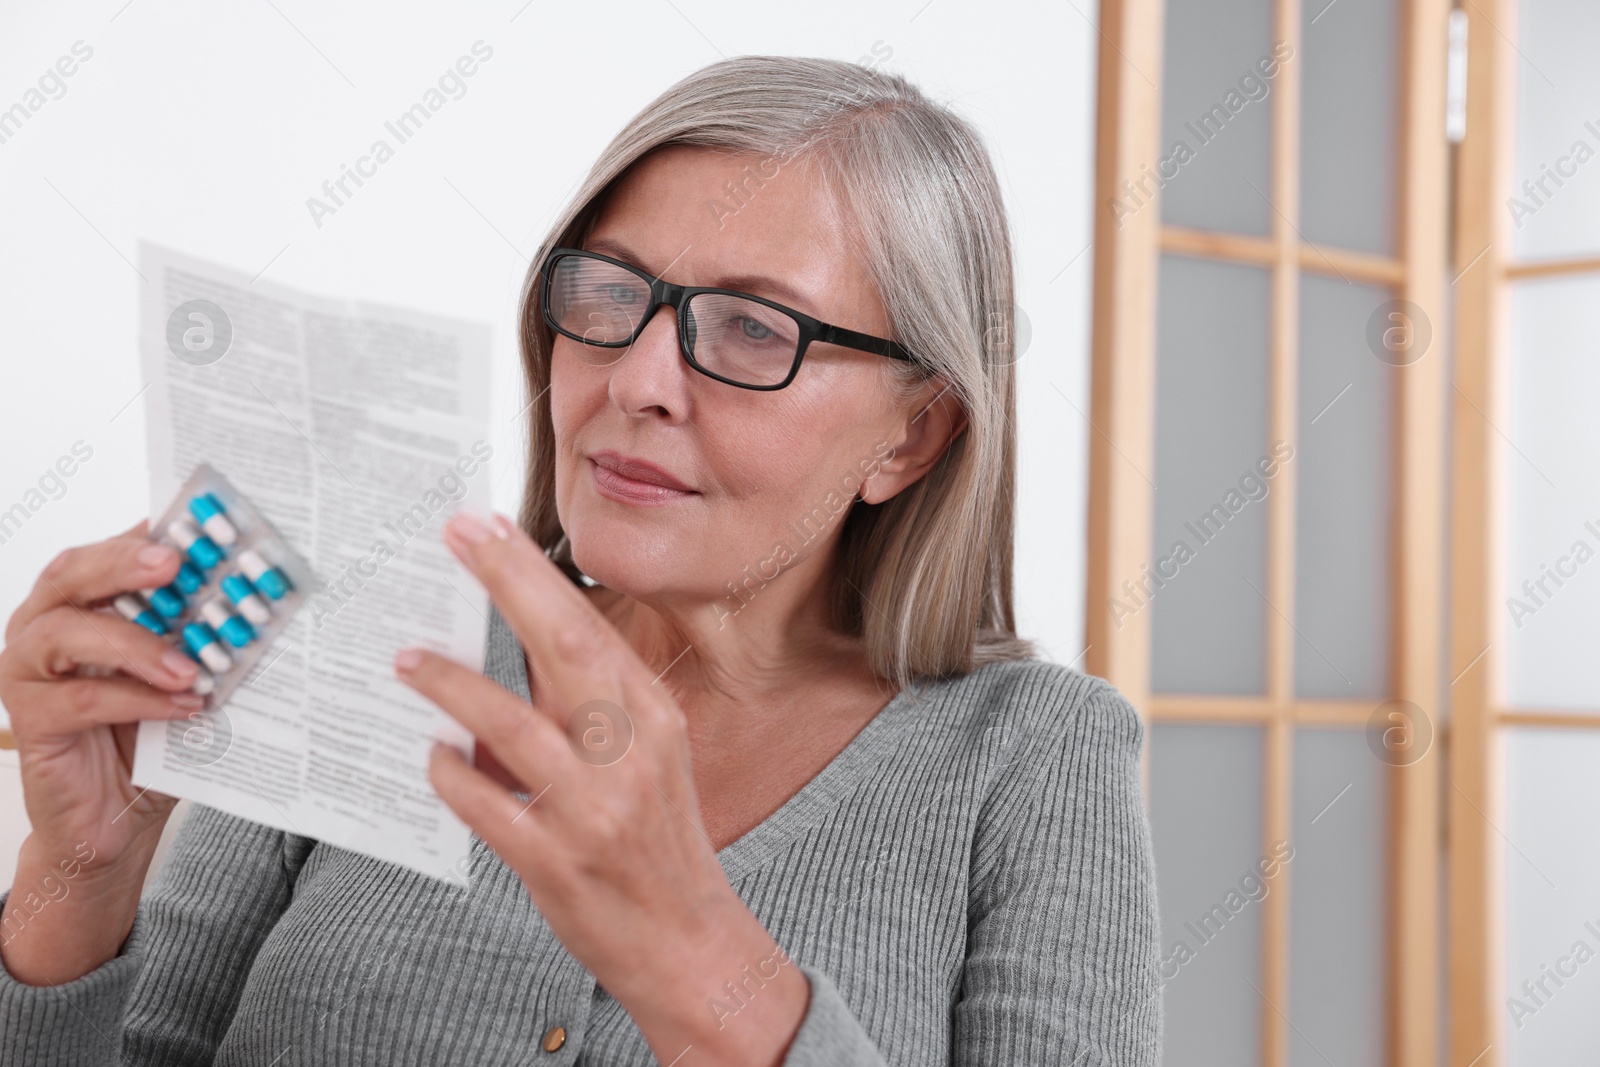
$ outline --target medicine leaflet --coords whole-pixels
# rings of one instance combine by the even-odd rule
[[[141,361],[144,374],[152,517],[160,515],[196,464],[207,461],[234,484],[314,568],[318,582],[288,626],[221,708],[186,721],[140,724],[133,774],[134,783],[465,885],[470,832],[437,797],[426,777],[427,752],[436,738],[470,754],[472,739],[452,718],[395,679],[391,661],[401,647],[417,644],[481,669],[487,629],[488,597],[442,543],[442,525],[458,506],[490,511],[489,329],[485,326],[389,307],[310,296],[142,241]]]

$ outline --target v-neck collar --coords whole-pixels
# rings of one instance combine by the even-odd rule
[[[760,867],[835,809],[900,747],[900,733],[917,717],[913,712],[926,697],[927,685],[917,685],[898,691],[824,767],[769,816],[716,853],[726,875],[732,883]],[[497,665],[509,676],[493,678],[524,700],[531,700],[527,662],[522,646],[500,613],[491,605],[487,662],[492,678]]]

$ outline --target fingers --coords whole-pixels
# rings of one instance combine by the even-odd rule
[[[130,678],[75,678],[46,683],[37,681],[29,685],[36,692],[28,698],[29,715],[17,717],[13,725],[22,737],[42,734],[74,734],[95,726],[154,720],[182,719],[204,709],[204,697],[191,693],[172,693],[161,691]]]
[[[64,550],[44,569],[31,592],[10,619],[5,633],[8,643],[33,620],[46,612],[67,604],[83,606],[112,597],[120,593],[165,585],[176,577],[180,562],[177,551],[170,546],[147,541],[139,533],[146,524],[142,521],[118,537]]]
[[[537,822],[527,816],[543,793],[536,790],[529,801],[521,801],[489,779],[485,774],[468,765],[458,752],[445,745],[436,745],[430,755],[429,778],[440,798],[492,849],[510,865],[510,858],[527,845],[527,833],[536,831]]]
[[[8,648],[8,659],[15,657],[13,670],[24,680],[49,680],[66,678],[85,666],[121,671],[151,686],[168,691],[186,689],[197,679],[197,667],[191,659],[143,627],[102,611],[90,611],[72,604],[57,607],[34,620]]]
[[[436,703],[493,752],[496,761],[530,792],[536,793],[569,773],[574,760],[565,734],[553,721],[490,679],[444,657],[422,650],[406,649],[395,658],[396,673],[404,683]]]
[[[499,761],[485,744],[476,744],[473,749],[472,765],[496,783],[511,791],[522,791],[527,787],[512,775]]]
[[[488,525],[468,513],[458,513],[445,528],[446,543],[479,579],[522,644],[540,679],[547,682],[549,691],[541,695],[540,706],[562,723],[579,704],[598,698],[620,704],[625,696],[621,672],[627,664],[644,670],[633,651],[583,593],[567,578],[532,540],[502,516],[494,516]]]

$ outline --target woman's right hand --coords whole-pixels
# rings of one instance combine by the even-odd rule
[[[15,736],[31,833],[21,849],[11,898],[7,901],[1,956],[13,977],[30,984],[53,984],[85,974],[117,953],[131,926],[142,882],[175,799],[133,786],[130,776],[138,721],[183,719],[202,709],[202,699],[187,691],[198,673],[188,656],[142,626],[94,608],[120,593],[166,585],[175,578],[180,562],[176,549],[147,540],[144,521],[119,536],[64,551],[44,569],[31,593],[9,620],[0,657],[0,693]],[[21,906],[28,893],[41,899],[71,869],[64,893],[34,913]]]

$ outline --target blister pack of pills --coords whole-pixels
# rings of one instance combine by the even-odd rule
[[[175,580],[167,586],[119,595],[111,604],[118,614],[173,642],[201,666],[193,691],[207,697],[206,708],[220,707],[275,641],[315,584],[314,571],[256,508],[217,470],[202,462],[192,472],[172,502],[150,528],[150,539],[176,548],[183,560]]]

